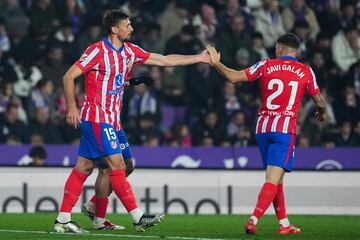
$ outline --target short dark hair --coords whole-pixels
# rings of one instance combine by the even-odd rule
[[[103,18],[103,23],[105,30],[107,34],[111,34],[111,28],[117,24],[120,20],[124,20],[129,18],[129,15],[119,10],[114,9],[106,12]]]
[[[33,158],[47,159],[45,158],[47,158],[47,154],[46,150],[43,146],[37,145],[38,146],[33,146],[30,150],[29,156]]]
[[[298,49],[300,45],[300,40],[295,34],[291,33],[288,33],[283,35],[278,39],[277,43],[278,43],[287,47],[295,49]]]

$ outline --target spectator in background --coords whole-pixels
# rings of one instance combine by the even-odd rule
[[[237,69],[245,68],[251,65],[260,60],[260,56],[255,52],[251,49],[244,48],[240,47],[242,48],[237,49],[236,54],[235,52],[234,63],[233,62],[232,66]]]
[[[170,38],[166,43],[165,55],[166,54],[171,54],[169,53],[180,54],[189,55],[196,54],[200,52],[204,49],[204,47],[200,40],[195,37],[195,28],[191,25],[186,25],[184,26],[183,26],[180,33]]]
[[[57,18],[56,12],[51,0],[37,0],[33,2],[33,3],[28,15],[29,15],[31,22],[31,31],[32,31],[37,35],[48,35],[52,32],[54,27],[56,27],[60,25],[60,23]]]
[[[50,111],[54,106],[53,107],[52,104],[54,89],[54,85],[51,80],[47,79],[42,79],[44,80],[39,81],[36,88],[32,91],[31,96],[32,103],[31,104],[30,109],[33,110],[33,114],[35,114],[36,109],[41,108],[48,108]]]
[[[331,92],[332,92],[336,89],[335,84],[325,64],[325,59],[321,51],[314,51],[316,52],[312,52],[311,60],[310,61],[310,65],[317,79],[318,86],[322,89],[327,89]]]
[[[294,27],[292,31],[294,34],[298,36],[301,41],[299,48],[299,53],[298,58],[303,59],[305,59],[309,57],[309,50],[311,42],[310,35],[310,30],[309,25],[306,21],[300,20],[295,22]]]
[[[309,24],[310,38],[314,40],[319,32],[320,28],[315,14],[314,11],[307,6],[305,0],[292,0],[291,3],[290,7],[285,8],[282,13],[283,23],[284,23],[285,31],[287,32],[291,31],[294,27],[296,21],[305,21]]]
[[[207,4],[202,4],[201,6],[200,13],[194,17],[193,23],[195,27],[196,25],[197,31],[197,36],[205,47],[207,45],[212,42],[213,42],[216,31],[216,28],[218,23],[215,10],[214,8]]]
[[[40,68],[43,74],[44,78],[49,79],[53,82],[55,88],[61,88],[63,84],[62,81],[62,77],[64,73],[68,69],[68,65],[64,63],[64,53],[63,49],[59,46],[52,46],[49,51],[47,55],[47,60],[43,63],[41,64]]]
[[[16,72],[15,74],[14,68],[5,57],[4,54],[5,54],[0,48],[0,83],[3,82],[15,82],[17,79]]]
[[[41,135],[43,138],[46,144],[58,144],[65,143],[63,139],[63,137],[59,128],[57,125],[53,124],[50,118],[49,108],[47,107],[39,107],[35,109],[35,119],[31,120],[29,124],[29,129],[31,133],[32,134],[36,133]]]
[[[217,108],[219,103],[218,101],[219,89],[222,89],[223,84],[219,75],[211,70],[210,65],[206,64],[197,64],[189,68],[185,79],[186,87],[186,92],[188,96],[189,100],[188,105],[189,109],[189,113],[190,127],[191,129],[195,122],[199,121],[201,114],[209,108]]]
[[[360,98],[356,96],[355,89],[352,87],[346,87],[343,91],[343,96],[338,100],[336,108],[336,113],[335,111],[337,121],[340,122],[350,121],[352,123],[356,122],[360,117]]]
[[[153,115],[157,122],[160,120],[160,108],[159,103],[154,91],[150,88],[144,84],[142,84],[134,86],[132,93],[129,98],[128,109],[128,117],[131,118],[135,119],[142,115],[143,114],[148,113],[152,115]]]
[[[279,9],[279,0],[265,0],[262,8],[254,13],[255,17],[256,31],[260,32],[264,38],[264,44],[267,49],[272,49],[278,38],[285,33],[281,15]]]
[[[163,103],[161,105],[162,117],[163,127],[168,130],[174,123],[178,121],[185,122],[188,109],[187,104],[186,93],[185,88],[184,73],[183,69],[172,67],[165,67],[164,70],[162,82]]]
[[[1,17],[0,18],[0,51],[4,52],[8,52],[9,51],[11,46],[10,41],[7,30],[6,31],[5,19]]]
[[[4,81],[0,82],[0,113],[1,113],[5,112],[7,107],[10,103],[12,99],[13,95],[13,86],[11,82],[7,82]]]
[[[8,135],[13,135],[19,138],[22,144],[23,143],[28,143],[29,141],[29,134],[26,126],[24,122],[20,121],[18,115],[18,105],[13,104],[9,104],[11,105],[8,105],[6,111],[0,115],[0,142],[4,143],[6,140]]]
[[[159,16],[158,21],[161,26],[161,34],[162,38],[158,40],[166,42],[167,40],[180,32],[183,26],[189,24],[189,12],[187,8],[188,7],[185,1],[175,0],[177,1],[172,1],[167,7],[161,16]]]
[[[352,132],[352,125],[350,121],[345,121],[341,124],[340,128],[340,132],[337,136],[335,142],[336,146],[339,147],[354,147],[358,145],[357,139],[356,138]]]
[[[320,26],[321,31],[324,31],[328,33],[332,36],[336,34],[336,33],[341,27],[339,22],[340,8],[340,0],[317,0],[315,1],[307,1],[307,2],[311,8],[315,11],[316,16]]]
[[[77,35],[79,34],[83,24],[83,15],[85,12],[85,7],[82,1],[83,0],[65,0],[65,5],[59,15],[60,15],[59,18],[64,22],[68,22],[71,27],[73,35]]]
[[[191,147],[192,145],[192,139],[188,128],[187,125],[181,122],[175,122],[171,128],[168,138],[169,145],[175,147]]]
[[[218,116],[217,112],[209,110],[205,115],[204,114],[203,120],[195,125],[194,128],[192,136],[194,146],[204,145],[209,146],[207,145],[221,146],[226,136],[226,131],[224,127],[219,120],[219,116]],[[212,142],[212,145],[207,143]],[[206,139],[209,138],[211,139]]]
[[[164,47],[163,44],[158,40],[162,38],[161,33],[161,27],[159,24],[155,23],[150,23],[144,32],[144,36],[140,39],[142,48],[145,49],[150,52],[160,53],[161,55],[164,51]]]
[[[86,49],[89,45],[98,41],[102,38],[102,31],[101,26],[100,26],[96,23],[97,24],[93,23],[95,24],[90,24],[83,34],[82,34],[77,38],[76,42],[77,54],[73,54],[75,55],[79,55],[80,56]]]
[[[22,102],[24,106],[28,107],[29,103],[30,94],[33,89],[42,78],[42,73],[38,67],[32,62],[27,58],[22,58],[24,59],[19,59],[18,63],[14,67],[15,72],[17,76],[17,80],[14,84],[14,90],[16,95],[21,98]]]
[[[30,136],[30,145],[36,146],[37,145],[43,145],[45,144],[43,136],[39,133],[34,132],[34,134],[33,132]]]
[[[60,29],[54,33],[52,40],[51,38],[51,43],[50,45],[54,46],[58,46],[58,48],[61,48],[63,52],[62,61],[66,62],[67,64],[71,63],[75,61],[74,56],[74,52],[76,52],[76,49],[75,36],[72,30],[72,27],[71,22],[64,22],[60,27]]]
[[[234,60],[236,51],[241,48],[251,49],[252,45],[252,41],[249,34],[246,30],[245,19],[240,16],[235,16],[231,19],[230,23],[231,31],[222,32],[217,38],[216,42],[219,50],[222,54],[222,61],[227,65],[233,65]]]
[[[269,56],[264,44],[264,42],[263,35],[259,32],[255,32],[253,35],[253,44],[252,49],[260,58],[261,59],[269,58]]]
[[[331,45],[332,55],[334,61],[341,71],[343,73],[347,72],[351,66],[353,64],[360,60],[360,39],[358,31],[355,26],[349,26],[344,29],[340,31],[336,34],[332,40]]]
[[[20,158],[17,163],[20,166],[45,166],[46,164],[47,154],[46,150],[43,146],[39,145],[36,145],[30,148],[29,154],[27,154]]]
[[[227,80],[224,84],[223,92],[224,96],[224,103],[223,108],[225,112],[226,117],[229,118],[237,111],[241,109],[241,104],[239,99],[237,95],[236,94],[236,85],[228,81]]]
[[[297,147],[304,148],[309,148],[310,146],[310,141],[308,136],[304,135],[303,135],[299,137],[297,141],[298,142]]]
[[[342,1],[341,6],[341,13],[339,19],[340,26],[341,27],[336,29],[339,30],[341,28],[345,28],[349,26],[355,26],[358,28],[360,27],[359,23],[359,19],[360,20],[357,12],[356,11],[356,7],[355,2],[357,1]]]
[[[245,146],[252,145],[253,141],[251,132],[246,123],[246,118],[245,114],[241,111],[237,111],[233,113],[231,120],[228,125],[227,128],[227,135],[231,142],[233,146]]]
[[[321,146],[325,148],[334,148],[336,147],[335,142],[335,136],[333,136],[330,134],[324,134],[324,136],[322,136],[321,141]]]
[[[147,141],[148,147],[149,145],[153,146],[153,145],[161,142],[161,133],[156,119],[153,114],[147,112],[143,114],[142,114],[137,117],[137,128],[128,131],[128,134],[134,143],[135,144],[140,145],[144,145]],[[154,140],[154,138],[158,138],[158,141]]]
[[[6,27],[8,32],[12,39],[12,41],[17,43],[19,40],[27,34],[28,27],[30,23],[29,20],[24,11],[19,5],[17,0],[5,0],[0,3],[0,16],[4,18],[6,23]]]
[[[249,10],[244,7],[240,6],[239,0],[226,0],[225,10],[219,15],[219,26],[218,30],[220,31],[224,30],[225,31],[232,25],[234,24],[233,21],[234,18],[241,17],[244,21],[244,27],[250,31],[250,32],[253,31],[255,25],[254,18]]]
[[[360,97],[360,59],[359,61],[352,65],[347,73],[344,78],[343,84],[347,85],[345,86],[350,86],[354,88],[357,97]]]

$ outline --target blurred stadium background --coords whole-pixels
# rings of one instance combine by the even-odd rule
[[[274,43],[284,32],[295,32],[302,41],[299,60],[310,65],[327,100],[328,122],[321,124],[314,123],[313,118],[314,109],[309,99],[305,99],[298,119],[297,153],[294,173],[288,175],[287,196],[288,212],[294,214],[360,214],[360,27],[360,2],[355,0],[181,0],[171,1],[154,0],[0,0],[0,177],[0,206],[2,212],[57,212],[60,203],[65,180],[76,159],[80,133],[65,125],[66,108],[62,85],[62,77],[66,70],[80,56],[87,46],[103,38],[102,16],[108,9],[117,8],[129,13],[135,30],[132,41],[148,51],[160,53],[196,54],[208,44],[214,44],[222,54],[222,62],[236,69],[248,67],[260,59],[274,57]],[[136,172],[130,177],[141,205],[145,210],[195,214],[247,214],[251,211],[264,176],[260,156],[254,140],[254,130],[259,102],[258,86],[254,84],[232,84],[227,82],[208,65],[198,64],[193,66],[177,68],[140,67],[133,70],[132,75],[148,75],[156,81],[153,87],[141,85],[126,90],[122,119],[134,155]],[[80,202],[85,200],[93,193],[94,173],[88,180]],[[80,108],[83,98],[83,78],[76,82],[77,101]],[[112,198],[109,213],[125,212],[120,203]],[[79,212],[79,204],[75,210]]]

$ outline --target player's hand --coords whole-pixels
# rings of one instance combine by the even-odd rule
[[[143,83],[148,86],[154,85],[153,84],[154,80],[151,78],[147,76],[142,76],[140,77],[136,77],[132,78],[129,80],[129,84],[133,86],[134,85],[138,85]]]
[[[78,129],[77,128],[81,122],[78,110],[76,107],[71,107],[73,108],[69,108],[66,117],[66,121],[68,125],[76,129]]]
[[[213,65],[219,64],[221,56],[219,52],[217,52],[217,51],[213,46],[209,45],[207,46],[207,50],[210,56],[212,66]]]
[[[199,55],[198,53],[199,56],[199,60],[197,61],[204,63],[210,64],[211,63],[210,56],[207,50],[202,51]]]
[[[315,114],[315,120],[319,122],[324,122],[326,119],[326,114],[325,113],[321,114],[320,112],[316,111]]]

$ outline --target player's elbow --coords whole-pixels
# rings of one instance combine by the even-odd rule
[[[230,76],[226,79],[228,79],[229,82],[230,80],[230,82],[235,84],[236,83],[238,82],[238,78],[235,76]]]

